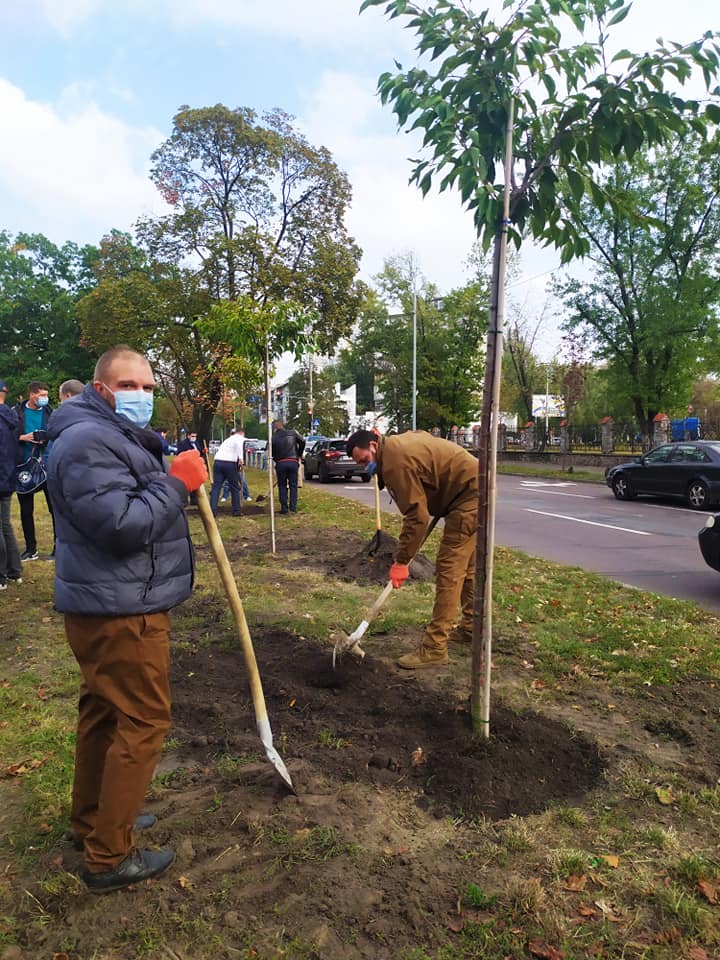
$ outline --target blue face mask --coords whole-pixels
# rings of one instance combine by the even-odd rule
[[[35,401],[38,406],[42,408],[48,405],[49,399],[47,396],[40,396]]]
[[[154,395],[141,390],[114,391],[116,413],[125,417],[137,426],[143,428],[148,425],[152,416],[154,404]]]
[[[372,461],[366,465],[366,473],[370,476],[376,475],[378,465],[376,461]]]

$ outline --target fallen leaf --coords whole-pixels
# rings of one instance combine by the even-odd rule
[[[297,701],[296,700],[294,697],[290,702],[289,705],[291,708],[295,706]]]
[[[687,953],[684,954],[683,960],[711,960],[710,956],[704,948],[697,946],[695,946],[688,949]]]
[[[531,689],[540,690],[546,688],[546,683],[542,680],[538,679],[534,679],[530,685]]]
[[[69,960],[68,954],[66,953],[53,953],[52,956],[52,960]]]
[[[413,767],[417,767],[426,763],[426,757],[423,748],[419,745],[411,754],[411,763]]]
[[[697,887],[701,894],[707,899],[710,904],[718,904],[718,889],[716,885],[706,880],[702,879],[697,883]]]
[[[528,948],[531,954],[540,960],[563,960],[565,954],[554,947],[539,939],[534,939],[528,942]]]
[[[613,907],[605,901],[595,901],[595,905],[601,910],[604,919],[614,923],[622,923],[622,917],[616,913]]]
[[[655,795],[661,805],[672,805],[676,798],[671,788],[655,787]]]
[[[42,822],[37,829],[40,834],[48,834],[52,832],[52,828],[47,822]]]
[[[564,888],[566,891],[579,892],[584,890],[587,882],[587,877],[584,875],[579,876],[575,875],[570,875],[567,879]]]
[[[193,885],[192,881],[188,877],[181,875],[178,879],[179,886],[183,889],[192,889]]]
[[[601,859],[610,867],[615,870],[619,865],[619,857],[615,855],[601,855]]]
[[[38,697],[41,701],[46,701],[47,699],[47,695],[45,691],[42,687],[38,688],[37,688],[36,692]]]
[[[597,916],[597,911],[592,907],[587,904],[581,904],[578,908],[578,912],[581,916],[586,917],[592,917]]]
[[[460,933],[464,929],[465,921],[462,916],[449,916],[446,922],[446,927],[453,932]]]
[[[612,703],[608,703],[610,704],[607,704],[607,710],[612,712],[613,711],[616,709],[616,705]]]
[[[660,931],[654,938],[654,942],[660,944],[680,943],[682,939],[682,935],[680,931],[677,927],[672,927],[665,931]]]
[[[42,623],[49,623],[53,622],[54,617],[49,616],[47,616],[42,618]]]

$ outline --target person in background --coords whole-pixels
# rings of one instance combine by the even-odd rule
[[[186,438],[179,442],[177,448],[178,454],[189,451],[194,450],[198,452],[204,461],[207,469],[208,467],[208,461],[207,452],[202,443],[198,438],[196,430],[192,430],[186,434]],[[192,492],[189,497],[189,503],[194,506],[198,505],[195,492]]]
[[[244,465],[244,447],[245,433],[241,430],[234,429],[231,433],[239,437],[243,442],[243,456],[241,461],[240,472],[242,487],[242,496],[245,501],[252,501],[247,482]],[[230,491],[229,482],[226,480],[223,484],[220,497],[220,502],[226,502],[230,495]]]
[[[422,430],[384,438],[371,431],[360,430],[350,436],[346,443],[347,454],[371,473],[377,472],[380,489],[386,486],[404,517],[395,561],[390,568],[389,577],[396,589],[409,577],[409,564],[421,546],[431,517],[444,517],[443,534],[436,560],[436,596],[431,618],[418,649],[399,658],[396,664],[406,670],[448,665],[448,640],[469,643],[472,638],[478,487],[476,458],[465,449],[450,441],[434,437]],[[459,606],[462,612],[460,624],[454,626]]]
[[[294,430],[286,429],[280,420],[273,423],[272,448],[271,454],[274,461],[278,484],[278,491],[281,508],[280,513],[284,515],[297,512],[297,498],[299,465],[305,446],[305,440]]]
[[[27,387],[27,399],[16,405],[15,410],[18,417],[18,438],[19,442],[18,465],[24,462],[34,455],[39,454],[45,465],[47,460],[48,424],[52,411],[49,402],[49,389],[47,383],[40,381],[32,381]],[[34,502],[36,494],[43,493],[53,525],[53,548],[47,559],[55,560],[55,541],[53,509],[45,482],[34,491],[18,495],[23,533],[25,541],[25,549],[21,556],[21,560],[26,561],[37,560],[39,556],[34,519]]]
[[[159,436],[162,447],[163,456],[170,456],[170,447],[169,442],[167,438],[167,430],[163,428],[159,428],[156,432]]]
[[[79,702],[70,828],[76,844],[83,846],[86,868],[82,878],[93,893],[107,893],[161,875],[175,859],[174,850],[138,849],[133,831],[154,824],[152,814],[138,818],[170,725],[169,646],[170,629],[169,610],[190,596],[193,583],[193,554],[185,509],[187,491],[199,489],[208,472],[197,450],[176,456],[168,475],[163,467],[161,441],[147,426],[152,416],[155,381],[147,359],[124,344],[102,354],[97,363],[92,381],[80,396],[56,410],[48,429],[54,447],[48,464],[48,485],[57,510],[57,559],[55,575],[55,608],[64,615],[66,637],[83,674]]]
[[[7,387],[4,381],[0,379],[0,590],[6,590],[9,583],[22,583],[22,566],[19,549],[11,522],[11,512],[12,494],[15,490],[17,451],[18,444],[17,437],[18,419],[15,411],[6,406]]]
[[[244,438],[234,433],[223,441],[215,454],[213,465],[213,482],[210,497],[210,504],[213,514],[217,514],[218,502],[221,489],[226,482],[230,488],[232,512],[233,516],[240,516],[242,512],[241,507],[239,480],[239,475],[243,468]]]
[[[60,404],[81,394],[84,387],[82,381],[75,379],[68,379],[61,384],[59,388],[59,396]]]

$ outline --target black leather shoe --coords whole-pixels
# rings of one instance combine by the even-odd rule
[[[82,877],[91,892],[101,894],[119,890],[127,887],[161,875],[174,861],[176,855],[174,850],[169,849],[158,851],[143,849],[136,849],[113,870],[96,873],[85,871]]]
[[[157,816],[147,813],[141,813],[135,820],[133,827],[134,831],[140,831],[149,829],[157,823]],[[83,840],[74,837],[70,830],[66,835],[66,839],[71,839],[76,850],[83,850],[84,845]]]

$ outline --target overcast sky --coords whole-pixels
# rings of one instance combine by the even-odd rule
[[[391,253],[414,251],[423,273],[444,291],[466,280],[464,263],[473,240],[472,222],[454,194],[426,198],[408,184],[412,143],[397,130],[390,110],[380,106],[375,94],[378,74],[393,67],[393,58],[410,65],[413,36],[372,9],[358,16],[359,0],[79,0],[0,0],[0,229],[46,233],[53,241],[97,242],[111,228],[129,229],[139,215],[162,211],[164,205],[147,177],[150,152],[171,133],[172,117],[180,105],[203,106],[219,103],[262,110],[277,106],[294,115],[311,143],[326,146],[349,176],[355,194],[347,225],[364,251],[363,274],[368,279]],[[720,25],[717,0],[637,0],[623,27],[622,43],[636,51],[653,47],[656,36],[684,42]],[[552,254],[523,248],[521,281],[512,293],[535,310],[542,306],[544,285],[557,262]],[[553,336],[548,333],[546,349],[553,349]]]

